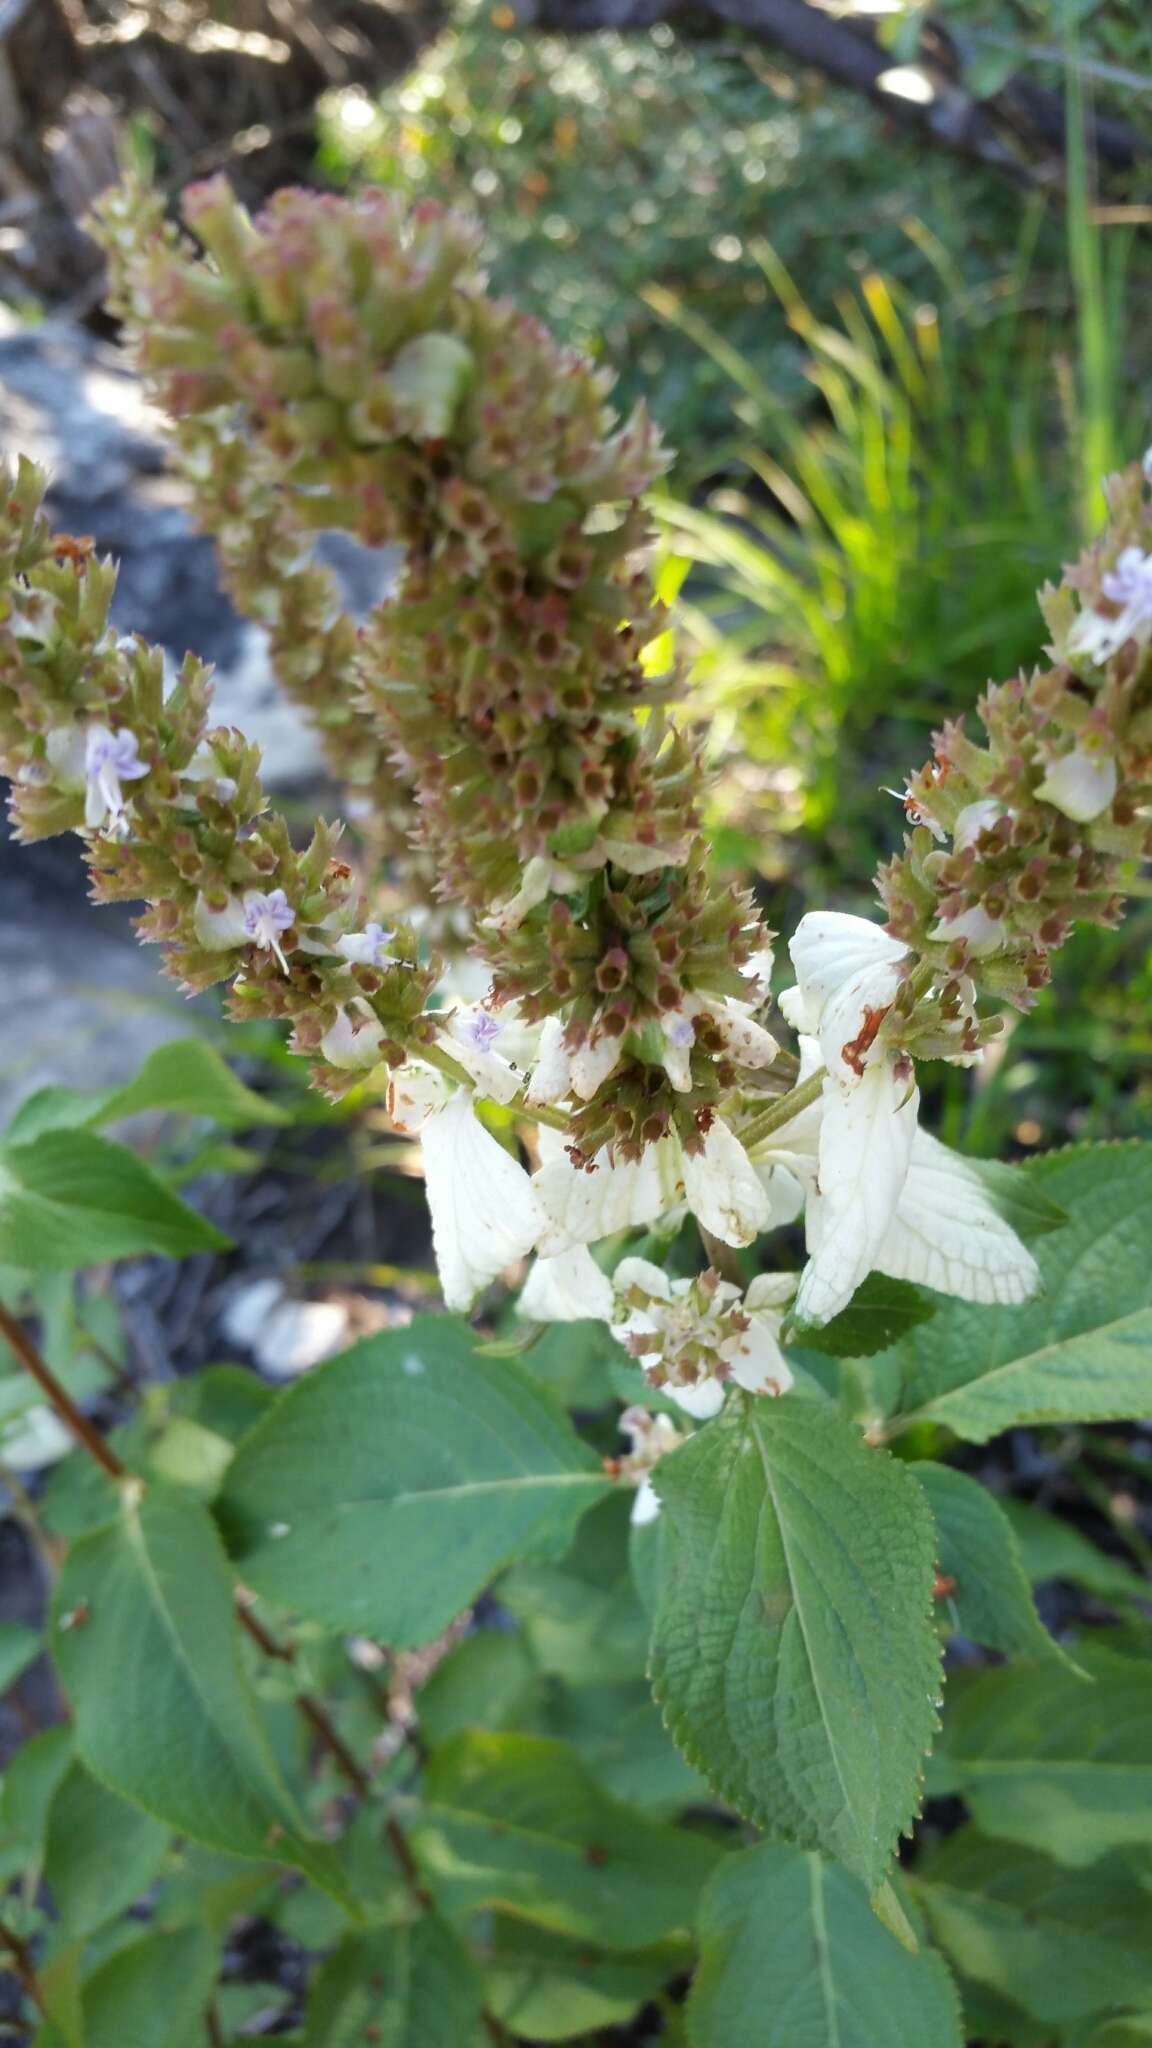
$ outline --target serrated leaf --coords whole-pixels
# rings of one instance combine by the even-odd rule
[[[703,1897],[699,1925],[700,1961],[686,2010],[691,2048],[855,2048],[963,2048],[958,1999],[942,1960],[926,1951],[911,1955],[873,1914],[864,1888],[845,1872],[815,1855],[774,1841],[729,1858],[716,1873]]]
[[[1149,1898],[1121,1857],[1104,1858],[1089,1871],[1070,1871],[1029,1850],[983,1839],[973,1829],[956,1833],[912,1886],[936,1939],[961,1970],[1045,2022],[1065,2023],[1093,2011],[1152,1996],[1152,1954],[1148,1946]]]
[[[481,2048],[482,1987],[476,1963],[457,1935],[434,1915],[427,1915],[412,1924],[401,1924],[370,1935],[345,1940],[319,1969],[310,1994],[301,2048],[359,2048],[368,2040],[382,2048]]]
[[[690,1966],[692,1953],[687,1942],[670,1942],[631,1953],[617,1954],[564,1938],[519,1920],[497,1916],[494,1920],[485,1972],[486,2002],[492,2014],[518,2037],[540,2043],[583,2038],[630,2019],[659,1989]]]
[[[962,1796],[983,1832],[1028,1845],[1068,1865],[1086,1864],[1116,1848],[1152,1843],[1152,1672],[1147,1665],[1085,1644],[1076,1653],[1094,1683],[1053,1665],[1008,1667],[982,1675],[965,1688],[946,1721],[941,1757],[949,1782]]]
[[[232,1583],[212,1520],[203,1506],[154,1486],[137,1506],[125,1506],[117,1521],[80,1539],[66,1561],[52,1604],[52,1650],[74,1710],[77,1752],[93,1776],[181,1834],[236,1855],[296,1864],[323,1884],[339,1886],[332,1850],[304,1838],[301,1821],[267,1744],[243,1668]]]
[[[41,1089],[19,1106],[6,1135],[9,1144],[23,1144],[48,1131],[97,1127],[148,1111],[204,1117],[226,1128],[244,1128],[262,1124],[282,1124],[288,1120],[285,1110],[246,1087],[214,1048],[203,1040],[186,1038],[160,1046],[149,1055],[132,1081],[123,1087],[92,1091],[54,1085]]]
[[[1011,1525],[988,1490],[969,1475],[940,1463],[916,1462],[909,1467],[927,1494],[937,1528],[937,1561],[941,1578],[953,1582],[941,1600],[942,1612],[951,1616],[958,1631],[975,1642],[1007,1654],[1062,1659],[1064,1654],[1044,1627],[1037,1613]]]
[[[934,1316],[937,1305],[912,1284],[874,1272],[864,1280],[845,1309],[821,1327],[798,1325],[784,1328],[785,1343],[795,1342],[805,1349],[837,1358],[864,1358],[883,1351]]]
[[[397,1646],[428,1642],[479,1593],[493,1575],[517,1558],[562,1553],[578,1517],[609,1489],[597,1460],[528,1375],[513,1363],[479,1357],[464,1325],[433,1315],[358,1345],[293,1386],[242,1444],[226,1478],[219,1512],[246,1582],[278,1602],[336,1627],[365,1631]]]
[[[170,1839],[170,1828],[101,1785],[78,1762],[69,1768],[54,1794],[47,1820],[44,1875],[65,1934],[71,1938],[85,1936],[127,1908],[145,1893],[160,1870]]]
[[[1152,1144],[1132,1143],[1071,1148],[1016,1170],[1067,1211],[1070,1222],[1035,1246],[1044,1293],[1024,1306],[992,1308],[945,1300],[932,1324],[885,1355],[884,1365],[899,1379],[900,1428],[925,1419],[943,1422],[966,1439],[981,1442],[1007,1428],[1031,1422],[1117,1419],[1144,1412],[1148,1402],[1148,1359],[1152,1338],[1152,1260],[1148,1255],[1148,1216],[1152,1209]]]
[[[641,1949],[691,1925],[700,1891],[722,1853],[700,1837],[649,1817],[606,1795],[580,1759],[563,1743],[538,1736],[470,1733],[455,1738],[433,1758],[427,1777],[427,1799],[409,1823],[409,1840],[439,1906],[453,1920],[490,1906],[558,1933],[616,1949]]]
[[[32,1271],[70,1270],[147,1251],[179,1256],[198,1251],[227,1248],[229,1240],[177,1197],[128,1149],[86,1131],[50,1131],[30,1143],[0,1148],[0,1246],[4,1257]]]
[[[909,1473],[884,1453],[866,1447],[854,1427],[827,1409],[784,1400],[729,1402],[723,1414],[660,1464],[654,1477],[669,1525],[651,1658],[654,1685],[671,1731],[686,1755],[739,1811],[775,1833],[834,1855],[873,1888],[882,1879],[897,1836],[915,1812],[921,1763],[935,1724],[940,1652],[930,1612],[935,1534],[924,1496]]]

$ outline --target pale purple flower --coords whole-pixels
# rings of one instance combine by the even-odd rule
[[[1113,568],[1104,575],[1101,582],[1102,595],[1121,608],[1117,616],[1107,617],[1094,610],[1082,612],[1068,643],[1072,651],[1086,654],[1098,663],[1108,660],[1131,637],[1143,644],[1152,636],[1152,554],[1146,554],[1136,545],[1122,550]]]
[[[85,745],[85,769],[86,789],[85,822],[89,829],[98,830],[110,824],[115,830],[123,816],[125,803],[121,783],[138,780],[148,773],[148,765],[139,759],[139,740],[129,729],[114,732],[96,724],[87,729]]]
[[[337,943],[337,948],[351,963],[380,968],[389,964],[390,956],[388,949],[396,935],[394,930],[386,928],[376,921],[370,921],[362,932],[345,934]]]
[[[281,934],[293,926],[296,914],[281,887],[267,893],[248,891],[244,898],[244,925],[247,935],[259,949],[273,951],[286,974],[289,970],[279,941]]]
[[[1101,586],[1103,593],[1109,600],[1126,606],[1136,602],[1145,616],[1152,616],[1152,554],[1144,554],[1138,547],[1130,546],[1122,551],[1113,569],[1104,575]]]
[[[674,1013],[664,1020],[664,1031],[667,1038],[674,1047],[685,1049],[692,1047],[695,1040],[695,1026],[692,1019],[681,1014]]]
[[[459,1037],[480,1053],[488,1053],[501,1033],[502,1025],[490,1012],[480,1010],[459,1022]]]

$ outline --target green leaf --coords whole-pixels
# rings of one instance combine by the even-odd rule
[[[43,1639],[38,1631],[18,1622],[1,1622],[0,1627],[0,1695],[8,1691],[39,1654],[43,1646]]]
[[[1152,1843],[1152,1672],[1147,1665],[1082,1643],[1076,1654],[1094,1682],[1052,1665],[1011,1667],[985,1673],[965,1688],[945,1724],[942,1762],[947,1782],[963,1796],[976,1822],[986,1833],[1023,1843],[1072,1866],[1086,1864],[1114,1848]]]
[[[691,1949],[686,1942],[669,1942],[627,1954],[615,1954],[564,1938],[520,1920],[497,1916],[494,1920],[485,1975],[487,2008],[518,2037],[544,2043],[584,2037],[629,2020],[662,1986],[691,1966]]]
[[[628,1549],[631,1492],[618,1488],[584,1517],[570,1552],[558,1566],[521,1565],[511,1570],[501,1585],[501,1601],[521,1623],[540,1670],[574,1684],[644,1677],[650,1628],[630,1571]]]
[[[1147,1218],[1152,1209],[1152,1143],[1072,1147],[1016,1170],[1045,1196],[1057,1199],[1072,1220],[1035,1247],[1045,1290],[1035,1301],[1017,1308],[996,1308],[944,1301],[932,1325],[889,1352],[884,1363],[899,1372],[900,1427],[928,1419],[944,1423],[966,1439],[981,1442],[1007,1428],[1028,1423],[1125,1418],[1147,1408],[1149,1348],[1152,1344],[1152,1261],[1149,1257]]]
[[[624,1801],[650,1812],[674,1814],[689,1806],[711,1804],[708,1785],[674,1745],[645,1680],[631,1682],[560,1687],[551,1694],[539,1724],[540,1732],[558,1736],[577,1750],[604,1790]]]
[[[676,1742],[723,1796],[761,1826],[837,1857],[873,1888],[883,1877],[896,1837],[915,1812],[921,1761],[935,1726],[940,1654],[931,1612],[935,1531],[923,1495],[909,1473],[883,1452],[866,1447],[855,1428],[827,1409],[786,1400],[730,1402],[723,1413],[656,1468],[668,1529],[652,1655],[654,1687]]]
[[[773,1841],[731,1857],[718,1870],[704,1895],[699,1922],[700,1961],[688,2004],[688,2032],[693,2048],[878,2048],[963,2048],[958,1999],[942,1960],[926,1951],[910,1954],[873,1914],[864,1888],[848,1874],[815,1855]]]
[[[204,2008],[210,1998],[216,1975],[216,1945],[206,1929],[188,1928],[168,1933],[154,1933],[115,1952],[82,1986],[84,2048],[200,2048],[204,2040]]]
[[[1149,1899],[1122,1857],[1106,1857],[1089,1871],[1070,1871],[1029,1850],[984,1840],[971,1828],[955,1834],[912,1886],[936,1939],[965,1974],[1013,2001],[1041,2020],[1060,2024],[1097,2010],[1152,1997],[1152,1953],[1148,1945]]]
[[[1086,2034],[1077,2038],[1076,2048],[1147,2048],[1147,2044],[1152,2042],[1152,2012],[1129,2014],[1117,2019],[1106,2021]]]
[[[291,1388],[242,1444],[226,1478],[220,1515],[246,1582],[278,1602],[336,1627],[364,1631],[398,1647],[429,1641],[472,1600],[495,1573],[517,1558],[562,1553],[576,1519],[609,1488],[597,1460],[529,1376],[513,1363],[478,1356],[464,1325],[434,1315],[367,1341],[315,1371]]]
[[[147,1251],[176,1255],[227,1247],[230,1241],[171,1192],[129,1149],[83,1131],[49,1131],[32,1143],[0,1148],[0,1240],[5,1256],[31,1270],[70,1270]]]
[[[1039,1161],[1016,1164],[988,1159],[968,1158],[965,1163],[982,1181],[1000,1216],[1027,1244],[1064,1226],[1069,1221],[1069,1212],[1045,1190],[1041,1176],[1034,1171]]]
[[[438,1745],[464,1729],[481,1728],[496,1730],[522,1724],[531,1713],[541,1690],[541,1675],[520,1630],[480,1628],[457,1643],[435,1667],[418,1694],[416,1704],[421,1731],[427,1745]]]
[[[0,1786],[0,1841],[5,1850],[16,1850],[15,1864],[39,1862],[51,1801],[72,1760],[73,1730],[64,1724],[40,1732],[21,1744],[6,1766]]]
[[[691,1926],[700,1889],[713,1870],[720,1852],[702,1838],[639,1813],[605,1794],[579,1758],[563,1743],[536,1736],[472,1733],[458,1736],[431,1760],[426,1801],[408,1825],[411,1845],[442,1910],[453,1920],[490,1905],[558,1933],[616,1949],[639,1949]]]
[[[1003,1511],[1012,1529],[1027,1576],[1033,1584],[1053,1580],[1065,1580],[1085,1588],[1109,1605],[1152,1601],[1152,1584],[1124,1563],[1096,1547],[1071,1524],[1035,1506],[1008,1499],[1003,1502]]]
[[[434,1915],[428,1915],[410,1925],[402,1924],[368,1936],[345,1940],[319,1970],[310,1995],[302,2048],[357,2048],[368,2040],[383,2048],[481,2048],[482,1984],[473,1958],[455,1933]]]
[[[44,1873],[66,1936],[85,1936],[133,1904],[149,1887],[160,1870],[170,1839],[170,1829],[99,1783],[79,1764],[72,1764],[57,1789],[48,1814]]]
[[[200,1039],[186,1038],[158,1047],[145,1061],[131,1083],[119,1088],[91,1091],[55,1086],[43,1088],[27,1099],[17,1111],[7,1131],[8,1144],[24,1144],[48,1131],[95,1127],[148,1111],[200,1116],[227,1128],[286,1123],[287,1112],[245,1086],[213,1047]]]
[[[798,1324],[786,1326],[783,1341],[836,1358],[863,1358],[885,1350],[936,1314],[936,1306],[915,1285],[874,1272],[865,1279],[846,1308],[825,1325],[816,1328]]]
[[[232,1583],[212,1520],[202,1505],[154,1487],[137,1506],[125,1506],[117,1521],[77,1541],[67,1560],[53,1601],[51,1645],[73,1708],[78,1755],[97,1779],[183,1835],[236,1855],[295,1864],[326,1884],[335,1884],[333,1852],[302,1837],[300,1818],[274,1764],[242,1665]]]
[[[940,1602],[944,1614],[950,1614],[958,1631],[977,1643],[1010,1655],[1063,1658],[1063,1652],[1046,1630],[1036,1610],[1010,1523],[989,1491],[976,1480],[951,1467],[927,1461],[914,1463],[909,1467],[924,1488],[936,1522],[939,1575],[955,1583]]]

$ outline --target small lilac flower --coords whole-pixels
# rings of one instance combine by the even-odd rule
[[[1117,616],[1106,617],[1096,611],[1084,611],[1075,625],[1069,644],[1072,651],[1086,654],[1098,663],[1108,660],[1131,637],[1143,645],[1152,635],[1152,554],[1146,554],[1134,545],[1122,550],[1113,568],[1102,577],[1101,586],[1103,596],[1121,608]]]
[[[460,1022],[459,1037],[480,1053],[488,1053],[503,1030],[500,1022],[488,1012],[481,1010]]]
[[[673,1046],[686,1049],[692,1047],[695,1041],[695,1025],[691,1018],[678,1014],[674,1014],[663,1021],[665,1035]]]
[[[345,934],[337,943],[337,950],[352,963],[381,968],[389,964],[391,958],[388,949],[396,935],[394,930],[382,927],[376,920],[367,924],[362,932]]]
[[[282,887],[266,893],[254,891],[247,892],[244,898],[244,926],[249,937],[259,949],[273,951],[286,974],[289,970],[279,940],[279,935],[292,927],[295,922],[295,913]]]
[[[109,823],[115,831],[126,809],[121,782],[138,780],[148,774],[148,766],[139,759],[139,741],[128,728],[113,732],[97,724],[87,729],[85,745],[85,767],[86,789],[85,820],[88,829],[99,830]]]

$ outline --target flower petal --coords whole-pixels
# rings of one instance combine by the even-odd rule
[[[1118,772],[1115,758],[1109,753],[1077,746],[1052,764],[1036,791],[1037,796],[1049,802],[1075,822],[1089,822],[1112,805],[1118,785]]]
[[[683,1179],[677,1177],[678,1164],[668,1140],[647,1148],[639,1161],[612,1161],[607,1148],[598,1154],[591,1170],[576,1168],[566,1156],[550,1160],[537,1171],[533,1183],[544,1219],[539,1250],[551,1256],[578,1244],[589,1244],[623,1229],[650,1224],[684,1197]]]
[[[723,1120],[716,1118],[708,1131],[700,1154],[684,1154],[683,1175],[687,1203],[703,1227],[728,1245],[739,1246],[748,1244],[767,1226],[771,1212],[767,1192],[741,1143]]]
[[[898,1077],[890,1061],[868,1067],[854,1087],[846,1087],[829,1078],[824,1087],[824,1112],[820,1135],[818,1192],[809,1198],[806,1215],[809,1261],[803,1272],[797,1300],[797,1318],[801,1323],[824,1324],[842,1309],[876,1262],[876,1254],[888,1231],[905,1184],[917,1119],[918,1091]]]
[[[1040,1273],[1033,1256],[994,1206],[977,1173],[967,1162],[923,1131],[916,1132],[906,1181],[892,1222],[874,1260],[882,1272],[976,1302],[1016,1305],[1032,1297],[1040,1287]]]
[[[427,1194],[432,1220],[434,1248],[445,1302],[450,1309],[467,1309],[483,1287],[533,1248],[540,1233],[541,1213],[528,1174],[481,1124],[474,1111],[470,1092],[461,1088],[443,1109],[429,1117],[421,1132]]]
[[[592,1319],[610,1321],[614,1308],[612,1283],[598,1266],[586,1247],[578,1246],[559,1255],[537,1257],[517,1304],[517,1313],[536,1322],[570,1322]]]
[[[904,961],[909,949],[869,920],[838,912],[815,912],[804,915],[788,947],[806,1008],[820,1018],[826,1004],[837,990],[867,970]]]
[[[708,1420],[717,1414],[723,1405],[725,1396],[725,1387],[716,1377],[709,1376],[690,1386],[667,1386],[662,1391],[686,1413],[698,1420]]]

